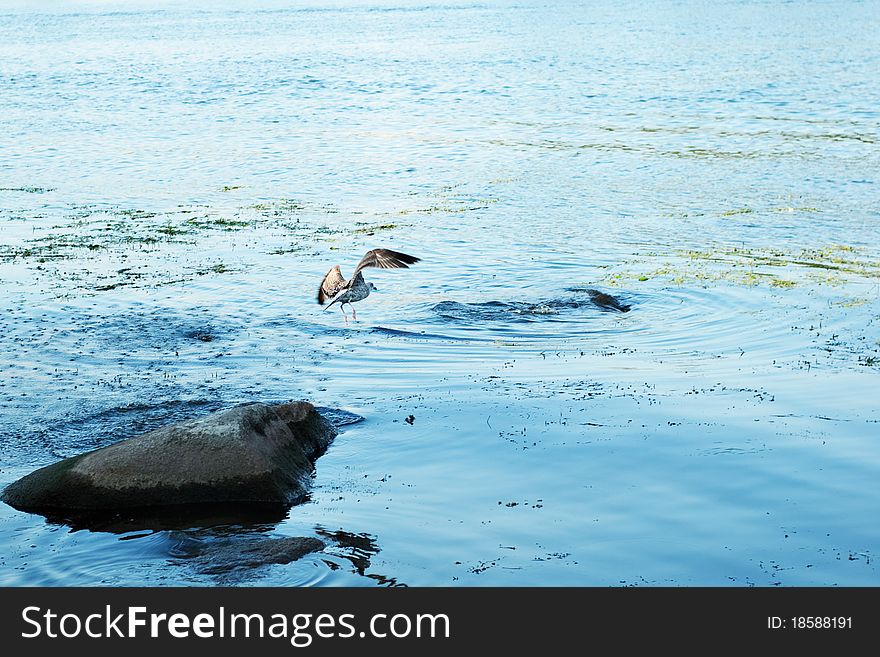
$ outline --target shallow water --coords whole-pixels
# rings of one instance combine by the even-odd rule
[[[222,515],[145,528],[119,523],[84,526],[0,507],[0,583],[15,585],[878,585],[880,444],[880,247],[878,13],[872,3],[652,2],[424,3],[341,2],[216,7],[177,4],[0,3],[0,486],[48,463],[175,421],[246,401],[304,398],[366,418],[345,428],[318,464],[309,501],[279,514]],[[359,321],[346,325],[336,308],[323,313],[313,300],[321,275],[338,261],[348,273],[364,251],[380,245],[422,257],[410,271],[371,271],[378,292],[357,306]],[[281,536],[316,536],[328,547],[295,563],[225,569],[210,566],[210,550]],[[631,309],[625,314],[590,302],[591,288],[613,294]]]

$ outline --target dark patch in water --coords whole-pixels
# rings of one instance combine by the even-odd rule
[[[523,302],[507,302],[493,301],[476,304],[461,303],[452,301],[440,302],[431,309],[443,318],[459,321],[497,321],[532,322],[544,320],[550,320],[566,311],[581,309],[587,306],[594,306],[606,311],[628,312],[631,307],[612,296],[594,289],[582,288],[568,288],[573,292],[585,292],[589,299],[577,298],[551,299],[533,303]]]
[[[615,297],[606,293],[593,289],[586,289],[587,294],[590,296],[590,299],[595,305],[607,310],[615,310],[621,312],[628,312],[631,307],[621,302]]]
[[[215,340],[215,335],[211,327],[207,327],[190,330],[184,332],[184,337],[197,340],[203,342],[211,342]]]
[[[544,311],[537,305],[522,303],[508,303],[495,301],[477,304],[469,304],[450,301],[444,301],[433,306],[432,310],[441,317],[457,321],[535,321],[535,317],[542,315],[556,314],[556,311],[548,307]]]

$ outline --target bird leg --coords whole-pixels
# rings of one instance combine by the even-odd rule
[[[340,303],[340,308],[342,312],[345,322],[347,326],[349,322],[348,317],[344,310],[344,303]]]
[[[350,304],[352,309],[352,317],[354,321],[357,321],[356,310],[355,312],[354,306]]]

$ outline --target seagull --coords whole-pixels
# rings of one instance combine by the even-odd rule
[[[348,319],[343,306],[347,303],[351,306],[353,320],[357,320],[353,302],[362,300],[369,296],[370,292],[378,289],[371,283],[367,283],[363,277],[362,270],[368,267],[373,267],[386,269],[401,268],[407,268],[412,264],[419,262],[420,258],[391,250],[379,248],[367,252],[357,265],[350,279],[346,281],[341,272],[339,264],[332,267],[324,277],[317,293],[317,302],[322,305],[329,299],[330,301],[323,310],[326,310],[335,303],[339,303],[347,325]]]

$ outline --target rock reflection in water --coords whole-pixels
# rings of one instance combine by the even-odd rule
[[[381,585],[392,587],[407,586],[395,578],[375,573],[366,573],[371,565],[371,558],[381,550],[374,537],[365,533],[358,534],[340,530],[332,531],[319,527],[315,530],[318,535],[331,541],[335,547],[328,548],[329,552],[350,562],[356,574],[376,581]],[[340,564],[325,559],[324,563],[332,570],[340,569]]]
[[[287,517],[290,505],[238,504],[209,505],[193,504],[181,505],[110,511],[86,511],[64,510],[43,512],[48,523],[68,526],[74,531],[84,530],[117,534],[126,534],[132,532],[148,532],[194,530],[210,528],[215,531],[225,531],[232,532],[253,531],[259,528],[273,528]]]
[[[270,565],[286,565],[309,554],[320,551],[326,546],[323,542],[313,537],[290,537],[238,536],[232,535],[220,539],[204,541],[195,540],[190,537],[183,537],[176,550],[175,556],[188,560],[198,573],[209,575],[228,575],[233,573],[242,576],[255,569]]]

